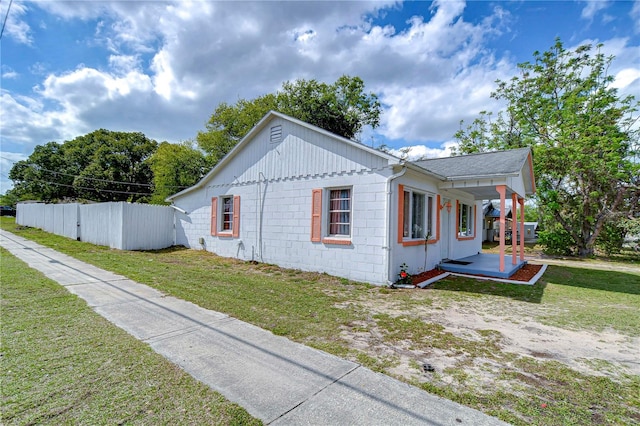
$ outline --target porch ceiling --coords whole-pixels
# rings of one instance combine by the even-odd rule
[[[440,183],[438,186],[442,193],[449,194],[453,196],[463,194],[471,194],[475,200],[487,200],[499,198],[499,194],[496,189],[496,185],[506,185],[506,194],[508,198],[515,192],[512,188],[507,185],[505,181],[494,180],[490,183],[481,183],[474,181],[460,180],[462,181],[448,181]]]

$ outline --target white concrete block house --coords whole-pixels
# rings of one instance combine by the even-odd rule
[[[402,263],[407,263],[410,273],[418,273],[424,268],[425,234],[429,233],[427,271],[445,259],[456,259],[480,253],[482,238],[482,199],[511,196],[521,201],[534,190],[530,149],[408,162],[277,112],[270,112],[197,184],[168,198],[176,210],[176,244],[196,249],[204,249],[222,256],[275,264],[283,267],[322,272],[352,280],[384,285],[396,281]]]

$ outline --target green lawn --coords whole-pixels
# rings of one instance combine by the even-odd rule
[[[80,299],[69,293],[66,289],[33,270],[4,250],[0,248],[2,277],[1,296],[2,319],[1,330],[1,364],[2,375],[0,424],[233,424],[237,425],[262,424],[237,405],[233,404],[154,352],[146,345],[110,323],[94,312]]]
[[[640,422],[640,377],[622,373],[614,377],[579,373],[561,362],[503,351],[504,342],[501,333],[491,329],[471,330],[470,335],[456,334],[432,320],[438,312],[452,308],[464,310],[483,308],[495,314],[516,312],[524,319],[573,330],[612,330],[630,338],[640,336],[640,271],[612,272],[552,265],[539,284],[532,286],[502,284],[458,278],[445,279],[425,290],[401,291],[367,285],[329,276],[222,258],[207,252],[177,248],[148,252],[119,251],[67,239],[36,230],[16,227],[10,219],[2,218],[3,228],[92,264],[118,273],[204,307],[222,312],[306,344],[361,363],[373,369],[399,378],[429,391],[470,406],[515,424],[631,424]],[[459,360],[443,370],[427,376],[421,371],[420,358],[412,358],[413,353],[436,353]],[[478,383],[473,371],[491,367],[496,383]],[[397,373],[402,365],[415,373],[409,376]],[[602,371],[616,370],[606,360],[602,360]],[[358,342],[345,338],[345,333],[358,337]]]

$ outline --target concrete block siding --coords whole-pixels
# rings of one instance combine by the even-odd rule
[[[353,175],[270,181],[247,184],[216,187],[214,182],[206,190],[206,198],[199,192],[186,195],[177,201],[176,205],[187,211],[188,215],[176,214],[176,243],[195,249],[204,249],[226,257],[233,257],[245,260],[255,260],[308,271],[324,272],[354,280],[382,284],[386,283],[386,273],[384,265],[386,203],[377,202],[377,194],[386,192],[386,177],[381,173],[363,173]],[[312,190],[349,186],[352,190],[351,245],[340,245],[311,241],[311,214]],[[210,198],[224,195],[240,196],[240,238],[212,236],[210,228],[211,208]],[[202,237],[204,244],[199,244]]]
[[[442,174],[433,174],[424,168],[335,135],[282,114],[271,112],[265,116],[233,150],[224,158],[196,185],[168,198],[175,206],[189,213],[176,215],[176,243],[196,249],[203,249],[228,257],[265,262],[302,270],[324,272],[349,279],[377,284],[386,284],[395,280],[401,264],[406,263],[413,274],[432,268],[445,258],[458,258],[475,254],[481,250],[482,209],[478,198],[487,188],[478,189],[481,181],[448,182]],[[412,192],[432,196],[435,217],[430,228],[439,231],[439,239],[433,234],[427,249],[427,258],[425,263],[425,247],[421,240],[402,237],[404,201],[400,206],[400,185]],[[348,240],[336,238],[325,239],[328,235],[328,189],[351,187],[351,228]],[[240,197],[239,233],[236,237],[211,235],[211,198],[221,196]],[[457,238],[457,202],[476,206],[475,237]],[[312,212],[322,198],[322,214],[318,221],[318,211]]]

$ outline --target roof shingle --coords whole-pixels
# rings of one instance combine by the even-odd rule
[[[520,148],[511,150],[481,153],[450,157],[430,159],[412,162],[413,164],[429,171],[445,177],[449,180],[482,177],[484,176],[489,177],[497,175],[517,175],[522,169],[530,152],[530,148]]]

